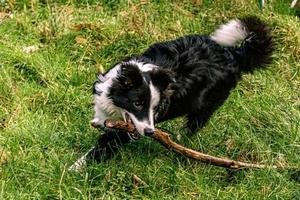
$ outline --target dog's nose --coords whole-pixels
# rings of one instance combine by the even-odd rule
[[[154,132],[155,131],[149,128],[145,128],[144,130],[144,134],[147,136],[149,136],[153,135]]]

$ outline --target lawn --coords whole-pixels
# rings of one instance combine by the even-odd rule
[[[252,0],[178,0],[172,1],[126,0],[84,0],[53,1],[23,0],[16,1],[0,0],[0,153],[2,160],[5,153],[9,159],[0,166],[0,199],[209,199],[300,199],[300,170],[295,169],[277,170],[273,169],[255,170],[229,170],[192,160],[169,151],[150,138],[143,138],[124,147],[111,159],[98,163],[94,163],[78,173],[67,171],[68,167],[96,142],[99,132],[91,127],[89,123],[93,115],[92,104],[92,86],[97,70],[107,69],[124,57],[141,53],[152,43],[176,38],[186,34],[209,34],[220,24],[232,18],[247,15],[257,15],[271,26],[276,43],[273,62],[267,69],[244,75],[242,80],[223,106],[217,111],[206,126],[192,137],[182,137],[180,144],[213,155],[249,162],[283,165],[300,165],[300,21],[289,7],[290,0],[267,1],[263,11],[259,10],[258,1]],[[183,131],[184,120],[180,118],[157,125],[174,133],[174,137]],[[133,175],[140,177],[146,184],[133,185]]]

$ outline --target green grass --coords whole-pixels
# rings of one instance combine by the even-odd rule
[[[277,45],[273,63],[268,69],[256,72],[252,75],[244,75],[242,80],[224,105],[218,110],[204,129],[191,138],[184,138],[180,142],[184,145],[214,155],[250,162],[289,165],[300,165],[300,21],[289,8],[290,0],[267,1],[265,10],[261,12],[258,7],[258,1],[221,0],[145,1],[104,0],[100,2],[91,0],[81,1],[44,1],[25,0],[21,1],[0,1],[0,10],[4,12],[13,11],[13,19],[4,19],[0,25],[0,145],[9,155],[9,163],[0,166],[0,199],[249,199],[300,199],[300,172],[296,170],[246,170],[234,171],[205,164],[174,154],[148,138],[126,145],[116,156],[110,160],[90,166],[80,173],[67,172],[69,165],[94,144],[99,133],[90,127],[89,122],[93,114],[91,103],[91,87],[95,78],[95,73],[103,66],[106,70],[123,57],[140,53],[152,43],[175,38],[185,34],[201,33],[208,34],[219,24],[232,18],[249,14],[257,15],[269,23],[272,28]],[[182,129],[182,119],[178,119],[158,125],[178,134]],[[134,173],[146,182],[147,186],[134,187],[132,179]],[[23,48],[33,45],[40,47],[37,51],[28,54],[23,52]],[[87,28],[75,29],[77,24],[85,24]],[[75,38],[87,39],[82,43],[77,43]]]

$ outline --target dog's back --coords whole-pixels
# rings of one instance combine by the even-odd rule
[[[170,86],[174,91],[168,102],[168,111],[158,116],[157,121],[162,121],[179,116],[186,115],[188,128],[193,132],[202,127],[217,108],[222,105],[230,93],[231,89],[235,87],[243,72],[252,72],[254,69],[266,66],[270,62],[273,49],[273,43],[268,26],[256,17],[248,17],[240,19],[232,20],[218,28],[211,36],[193,35],[182,37],[175,40],[154,44],[142,55],[141,59],[163,68],[171,69],[175,75],[175,82]]]

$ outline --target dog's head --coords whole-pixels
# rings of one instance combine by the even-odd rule
[[[154,131],[154,117],[156,108],[162,99],[166,97],[166,95],[170,95],[169,85],[173,80],[172,73],[167,70],[161,69],[155,65],[136,62],[124,62],[119,64],[116,76],[112,81],[107,93],[107,97],[112,101],[113,105],[119,108],[124,119],[133,123],[140,134],[145,135],[151,135]]]

